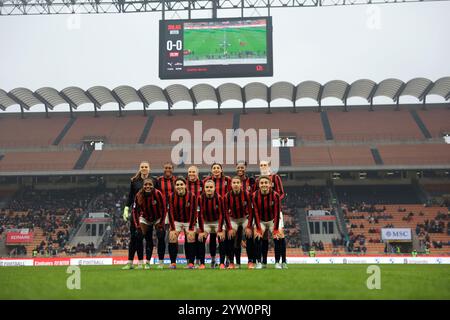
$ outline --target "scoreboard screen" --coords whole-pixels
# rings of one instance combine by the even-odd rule
[[[229,77],[248,77],[273,76],[272,45],[272,22],[271,17],[257,17],[251,18],[202,19],[188,20],[160,20],[160,50],[159,73],[160,79],[218,78]]]

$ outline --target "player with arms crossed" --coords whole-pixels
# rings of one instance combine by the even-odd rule
[[[169,220],[170,224],[169,241],[169,252],[171,263],[170,269],[176,269],[176,260],[178,252],[178,237],[181,231],[183,231],[186,239],[185,246],[185,251],[189,270],[194,268],[195,247],[194,249],[195,235],[194,227],[196,222],[197,206],[197,200],[196,196],[187,190],[186,181],[182,176],[175,179],[175,192],[169,196]]]
[[[280,210],[281,198],[279,194],[271,188],[271,179],[267,176],[260,176],[258,180],[259,184],[259,188],[253,195],[253,206],[255,218],[255,235],[257,236],[255,239],[256,258],[257,262],[256,269],[262,269],[261,258],[261,242],[258,238],[258,236],[263,234],[267,231],[271,233],[274,239],[275,255],[275,269],[282,269],[282,265],[279,263],[281,256],[282,245],[281,241],[284,240],[284,234],[283,229],[280,225]],[[263,259],[263,263],[267,263],[267,253],[264,261]]]
[[[223,231],[223,222],[225,221],[228,238],[231,238],[232,230],[230,221],[224,210],[223,199],[215,190],[215,183],[211,180],[207,180],[204,185],[204,191],[199,199],[200,211],[198,217],[199,248],[200,254],[201,264],[200,268],[204,269],[205,251],[205,242],[209,233],[210,237],[211,268],[215,268],[216,242],[217,235],[219,238],[220,269],[225,269],[226,240],[225,231]]]
[[[285,194],[281,178],[278,174],[272,173],[268,161],[260,161],[260,170],[261,176],[266,176],[270,179],[271,187],[273,190],[279,194],[281,200],[284,198]],[[268,234],[264,234],[262,242],[262,255],[263,267],[265,267],[267,263],[268,243]],[[287,264],[286,255],[286,243],[283,237],[281,241],[281,255],[283,266],[283,268],[288,268]],[[283,215],[281,211],[281,204],[280,207],[280,225],[282,229],[284,226]],[[257,190],[259,187],[259,182],[258,178],[255,186]]]
[[[149,178],[145,178],[143,181],[143,188],[136,194],[134,207],[132,211],[134,222],[136,230],[144,236],[150,247],[150,253],[153,249],[153,226],[158,230],[164,228],[164,222],[166,215],[166,202],[161,192],[155,188],[153,179]]]

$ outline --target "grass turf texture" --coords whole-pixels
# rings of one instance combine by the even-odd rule
[[[81,290],[68,290],[65,283],[70,275],[66,273],[67,267],[5,267],[0,270],[0,299],[450,299],[450,288],[449,265],[379,265],[381,272],[381,290],[368,290],[366,284],[368,278],[367,265],[290,265],[288,270],[275,270],[271,265],[269,269],[257,270],[242,269],[238,270],[187,270],[183,269],[171,270],[121,270],[121,266],[81,266]]]
[[[248,58],[262,57],[266,57],[266,27],[252,27],[250,28],[225,28],[218,30],[204,30],[186,29],[184,32],[184,50],[188,50],[192,53],[184,56],[185,60],[198,60],[205,59],[209,56],[215,56],[215,58],[223,57],[225,49],[229,56],[236,58],[237,53],[241,53],[248,51],[254,53]]]

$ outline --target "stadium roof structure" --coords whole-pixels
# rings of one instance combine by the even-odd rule
[[[287,0],[225,0],[221,1],[215,0],[94,0],[0,0],[0,15],[40,15],[63,14],[105,14],[120,13],[143,12],[162,12],[163,20],[166,13],[176,13],[178,18],[184,13],[190,20],[195,12],[213,11],[213,15],[217,16],[217,11],[241,9],[241,16],[244,16],[244,10],[249,10],[254,11],[258,9],[267,9],[269,16],[271,9],[282,8],[321,7],[377,4],[396,4],[420,2],[447,1],[449,0],[297,0],[293,1]]]
[[[331,97],[341,100],[347,111],[347,99],[354,97],[359,97],[365,99],[372,110],[374,98],[383,96],[391,99],[398,107],[401,96],[410,96],[414,97],[425,106],[427,95],[437,95],[448,101],[450,97],[450,77],[443,77],[434,82],[425,78],[415,78],[405,82],[394,78],[386,79],[378,83],[372,80],[364,79],[357,80],[350,84],[341,80],[333,80],[323,84],[313,81],[303,81],[297,85],[287,82],[277,82],[269,86],[259,82],[252,82],[242,87],[234,83],[224,83],[216,88],[206,83],[198,84],[190,88],[180,84],[174,84],[164,88],[154,85],[147,85],[137,89],[125,85],[117,87],[111,90],[103,86],[95,86],[85,90],[78,87],[68,87],[60,91],[50,87],[44,87],[35,91],[25,88],[16,88],[8,92],[0,88],[0,109],[5,110],[14,105],[20,105],[22,117],[25,111],[36,105],[44,105],[48,117],[48,111],[62,104],[68,104],[71,115],[73,110],[84,104],[92,104],[96,115],[99,108],[108,103],[114,103],[118,105],[119,116],[129,103],[142,103],[144,114],[151,104],[158,102],[167,103],[169,114],[173,105],[182,101],[192,103],[194,114],[197,104],[207,100],[217,104],[219,114],[222,103],[229,100],[235,100],[242,103],[244,113],[247,102],[256,99],[266,101],[270,112],[271,102],[277,99],[291,100],[293,108],[296,108],[296,100],[307,98],[317,101],[320,112],[322,108],[322,100]]]

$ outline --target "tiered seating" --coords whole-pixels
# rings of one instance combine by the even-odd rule
[[[434,138],[441,138],[443,133],[446,132],[450,133],[450,121],[449,123],[450,115],[450,109],[446,108],[431,108],[427,110],[418,110],[417,112],[430,133]]]
[[[192,143],[192,144],[200,142],[198,141],[194,141],[194,121],[202,121],[202,130],[199,134],[201,139],[204,132],[208,129],[215,128],[221,131],[224,136],[227,129],[232,129],[233,117],[233,113],[226,113],[219,115],[215,113],[206,113],[202,112],[197,115],[192,115],[192,113],[182,113],[178,112],[171,116],[165,115],[156,115],[154,121],[146,140],[144,144],[175,144],[179,141],[171,142],[171,134],[177,129],[185,129],[189,131],[192,137],[185,137],[185,139],[190,138]]]
[[[126,115],[122,117],[111,115],[102,115],[98,118],[90,116],[78,116],[76,120],[59,145],[79,145],[84,138],[89,137],[105,137],[107,144],[136,144],[144,128],[147,118],[141,115]]]
[[[436,164],[446,165],[450,164],[450,145],[443,143],[441,144],[431,144],[409,145],[379,145],[378,149],[385,165],[438,165]]]
[[[66,151],[31,152],[7,152],[0,163],[0,171],[16,172],[21,171],[53,171],[72,170],[76,162],[80,155],[81,151],[75,150],[68,150]]]
[[[367,110],[359,110],[353,109],[348,112],[337,111],[331,110],[327,112],[329,120],[335,140],[344,141],[362,141],[385,140],[424,140],[424,137],[408,110],[402,110],[396,111],[391,108],[389,109],[382,109],[371,112]]]
[[[293,166],[308,166],[352,166],[357,165],[366,166],[375,165],[375,163],[369,146],[362,146],[359,145],[355,146],[313,146],[295,147],[291,149],[291,157]]]
[[[252,128],[257,130],[270,128],[279,129],[280,135],[287,134],[295,134],[298,140],[313,141],[324,141],[325,137],[319,112],[304,111],[300,111],[296,113],[288,112],[289,111],[283,112],[276,111],[270,114],[263,111],[252,111],[247,114],[240,115],[240,128],[246,130]],[[270,136],[270,131],[268,133]]]
[[[45,146],[50,146],[64,127],[68,120],[68,117],[54,116],[51,118],[35,118],[33,117],[22,119],[16,116],[14,117],[8,117],[0,118],[0,148],[36,147]]]
[[[441,207],[425,207],[419,204],[397,205],[399,204],[391,205],[375,205],[377,209],[387,208],[382,214],[393,215],[393,219],[379,219],[379,224],[370,223],[368,222],[369,213],[356,211],[347,214],[350,224],[355,224],[359,227],[351,229],[355,235],[361,234],[365,236],[366,240],[367,253],[383,253],[385,245],[384,243],[369,243],[369,239],[377,240],[381,240],[381,233],[369,233],[368,230],[372,228],[379,229],[383,228],[386,224],[391,224],[396,228],[411,228],[414,235],[417,224],[423,224],[425,220],[434,220],[439,211],[447,210]],[[450,239],[450,236],[445,233],[429,233],[431,241],[437,241],[441,240],[443,243],[447,244]],[[430,248],[431,253],[450,253],[450,247],[445,246],[441,249],[435,248]],[[408,215],[409,211],[414,213],[414,215],[410,221],[405,221],[403,218]],[[364,216],[364,219],[352,219],[351,216]],[[398,212],[399,207],[405,209],[407,212]],[[361,223],[365,228],[360,228]],[[419,215],[421,211],[424,215]],[[378,213],[374,213],[376,216]]]
[[[435,196],[446,195],[450,195],[450,184],[425,184],[421,186],[430,194]]]
[[[341,203],[344,203],[348,205],[360,204],[364,203],[369,204],[416,204],[420,202],[416,193],[411,185],[370,185],[348,186],[336,185],[336,189],[337,195]]]
[[[152,168],[161,168],[164,163],[171,160],[171,149],[141,149],[119,150],[111,150],[93,151],[93,152],[85,167],[86,170],[137,170],[140,161],[149,161]]]

